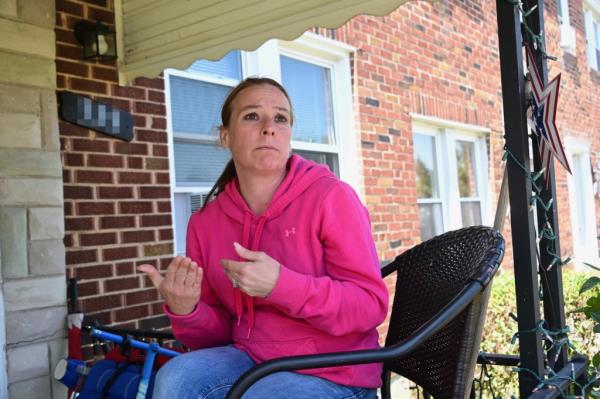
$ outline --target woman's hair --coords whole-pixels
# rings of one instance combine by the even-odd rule
[[[232,112],[232,102],[240,92],[249,87],[261,85],[270,85],[276,88],[284,94],[290,104],[290,125],[293,125],[293,113],[291,107],[291,100],[285,88],[279,83],[273,79],[265,77],[248,77],[234,87],[225,100],[221,112],[221,117],[222,127],[228,127]],[[228,183],[237,177],[235,166],[233,159],[230,159],[215,184],[210,190],[202,207],[203,210],[213,195],[216,197],[223,191]]]

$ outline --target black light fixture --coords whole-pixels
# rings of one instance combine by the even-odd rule
[[[74,29],[75,37],[82,46],[84,51],[83,58],[87,60],[100,60],[102,61],[113,60],[117,58],[116,42],[116,33],[103,24],[98,19],[95,23],[85,20],[81,20],[75,24]]]

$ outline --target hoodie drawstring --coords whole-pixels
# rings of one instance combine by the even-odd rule
[[[249,338],[254,324],[254,301],[252,297],[242,292],[238,287],[234,289],[235,308],[237,319],[237,325],[240,325],[244,309],[242,299],[243,297],[248,313],[248,329],[247,338]],[[245,248],[248,248],[253,251],[257,250],[267,219],[265,215],[259,217],[257,228],[254,235],[254,239],[251,246],[249,248],[250,234],[250,229],[252,220],[252,216],[249,212],[245,212],[244,217],[243,229],[242,244]]]

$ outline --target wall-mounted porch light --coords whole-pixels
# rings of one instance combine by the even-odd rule
[[[96,23],[84,20],[75,23],[74,30],[75,36],[80,44],[83,46],[83,58],[87,60],[113,60],[117,58],[116,43],[116,35],[114,31],[110,31],[109,28],[98,20]]]

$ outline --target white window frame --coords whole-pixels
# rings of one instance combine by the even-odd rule
[[[489,165],[486,139],[492,131],[488,128],[445,120],[438,118],[411,113],[413,133],[434,136],[435,140],[438,183],[442,205],[442,219],[443,231],[448,231],[462,227],[462,218],[460,213],[452,210],[460,209],[461,202],[459,193],[455,151],[455,144],[457,140],[475,143],[476,181],[479,191],[480,208],[482,225],[491,225],[493,221],[490,204],[490,192],[488,175]],[[437,202],[426,199],[418,199],[417,204]]]
[[[348,183],[362,196],[357,144],[358,140],[354,124],[350,63],[350,54],[357,49],[347,44],[326,38],[310,32],[306,32],[294,41],[269,40],[256,50],[252,52],[241,51],[242,79],[249,76],[259,76],[270,77],[281,82],[280,55],[286,56],[321,66],[329,69],[331,78],[335,137],[333,144],[308,143],[292,140],[292,149],[336,153],[338,157],[340,178]],[[166,98],[168,143],[169,147],[169,161],[174,238],[174,251],[176,255],[179,248],[183,248],[187,221],[178,214],[186,210],[178,206],[176,211],[176,202],[175,197],[176,193],[207,194],[211,187],[177,187],[175,175],[174,148],[174,139],[214,143],[213,136],[200,137],[196,134],[190,134],[183,132],[173,132],[171,109],[170,76],[177,76],[200,80],[206,82],[234,86],[239,83],[236,79],[218,78],[213,75],[197,72],[187,72],[168,68],[164,73]]]
[[[566,51],[572,54],[575,54],[576,44],[576,32],[575,28],[571,25],[569,11],[569,0],[557,0],[557,7],[560,7],[562,17],[559,17],[559,34],[560,46]]]
[[[565,151],[573,173],[577,173],[581,172],[583,176],[574,176],[567,173],[567,184],[569,195],[569,203],[571,222],[571,227],[573,250],[573,261],[577,270],[588,271],[590,270],[582,263],[585,262],[595,265],[600,265],[600,259],[598,256],[598,244],[596,226],[595,202],[592,178],[590,164],[590,158],[591,144],[587,141],[583,139],[572,137],[565,137]],[[578,226],[578,218],[577,211],[584,209],[587,216],[586,219],[594,222],[585,225],[585,246],[578,245],[580,241]],[[583,157],[587,161],[582,170],[577,169],[573,159],[575,155]],[[578,187],[583,191],[577,194],[576,179],[580,178],[584,183],[583,187]]]
[[[600,0],[584,0],[583,5],[584,19],[584,23],[587,47],[588,63],[589,67],[597,71],[600,71],[600,66],[598,63],[598,59],[596,55],[596,49],[600,49]],[[596,25],[596,29],[594,29],[594,22]]]

